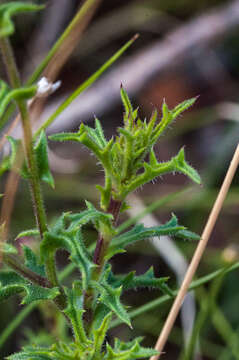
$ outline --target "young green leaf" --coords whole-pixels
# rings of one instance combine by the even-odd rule
[[[124,106],[125,112],[124,117],[125,127],[131,129],[132,129],[134,120],[135,120],[135,115],[137,115],[137,113],[134,113],[134,111],[131,103],[127,93],[123,87],[121,84],[121,87],[120,91],[122,102]]]
[[[149,228],[145,228],[143,224],[139,224],[134,227],[130,230],[120,235],[113,238],[108,250],[107,254],[107,258],[110,258],[112,253],[116,252],[115,251],[124,249],[125,247],[134,243],[138,241],[147,239],[155,236],[170,235],[176,235],[180,230],[184,230],[186,228],[179,225],[176,216],[172,214],[172,217],[166,224]]]
[[[22,87],[17,89],[11,90],[7,84],[2,80],[0,80],[0,118],[2,117],[7,107],[11,101],[13,101],[21,99],[28,100],[34,97],[37,91],[37,87],[38,86],[34,85],[27,87]],[[1,27],[1,12],[0,14],[0,27]],[[0,12],[1,10],[1,4],[0,6]],[[0,32],[1,32],[1,28],[0,28]]]
[[[70,258],[81,271],[82,281],[82,286],[85,291],[87,289],[90,281],[92,271],[95,267],[85,246],[83,240],[82,234],[80,229],[76,230],[75,229],[68,232],[63,230],[61,235],[54,234],[53,232],[45,232],[43,239],[40,246],[40,251],[42,263],[47,258],[51,256],[55,253],[57,249],[66,249],[70,254]]]
[[[171,110],[173,118],[175,119],[177,117],[183,112],[193,105],[196,101],[198,99],[198,95],[197,97],[191,98],[186,100],[179,104],[172,110]]]
[[[10,360],[53,360],[53,358],[51,354],[51,350],[50,349],[35,347],[24,347],[22,351],[9,356],[5,359]]]
[[[98,299],[98,301],[102,303],[112,311],[125,323],[129,326],[131,327],[131,324],[130,319],[126,311],[120,301],[120,297],[122,292],[122,287],[116,288],[114,288],[110,285],[104,280],[100,282],[93,281],[92,280],[91,285],[98,290],[100,295]]]
[[[201,179],[197,171],[187,163],[185,159],[185,155],[184,148],[183,148],[179,151],[178,155],[171,159],[172,167],[173,165],[173,170],[171,171],[175,171],[183,174],[187,176],[193,181],[198,184],[201,184]]]
[[[123,286],[123,290],[135,289],[142,288],[146,287],[152,289],[159,289],[164,293],[169,294],[167,295],[173,296],[173,292],[172,291],[167,285],[168,277],[155,278],[154,273],[152,266],[145,274],[137,276],[135,275],[135,271],[133,271],[126,275],[115,275],[111,272],[109,276],[108,281],[113,287],[117,287],[121,285]]]
[[[27,267],[32,271],[44,277],[45,277],[46,274],[45,273],[44,266],[39,264],[38,258],[34,252],[29,247],[25,246],[24,246],[23,247],[25,262],[26,267]]]
[[[148,348],[145,348],[140,345],[137,339],[129,343],[123,344],[119,347],[119,345],[118,344],[118,348],[114,349],[108,344],[107,345],[107,351],[105,357],[102,359],[107,360],[133,360],[147,358],[159,354],[156,350]]]
[[[101,354],[103,344],[106,337],[107,332],[109,328],[112,316],[112,314],[110,311],[104,318],[101,324],[97,329],[93,329],[92,333],[93,335],[93,347],[92,358],[94,358],[93,356],[100,359],[102,352]]]
[[[54,180],[49,167],[48,157],[47,140],[44,131],[42,131],[40,135],[39,140],[35,147],[34,148],[36,156],[38,167],[39,175],[40,179],[48,184],[53,188],[54,188]]]
[[[84,328],[83,319],[83,315],[85,311],[83,307],[83,295],[81,287],[81,284],[77,281],[76,280],[73,284],[72,290],[68,289],[67,290],[67,296],[68,302],[67,307],[64,311],[65,314],[70,318],[73,328],[76,342],[80,344],[83,348],[90,344],[90,341],[87,339],[86,334]]]
[[[23,297],[22,304],[29,304],[32,302],[40,300],[53,300],[59,293],[58,288],[45,288],[29,283],[14,272],[12,271],[2,271],[0,274],[0,301],[3,301],[7,299],[11,296],[24,292],[25,292],[25,296]]]
[[[40,234],[39,230],[35,229],[28,229],[30,230],[26,230],[21,232],[17,235],[16,240],[23,237],[32,237],[39,236]]]
[[[8,2],[1,5],[0,6],[0,38],[9,36],[13,34],[15,29],[14,24],[11,18],[16,15],[22,13],[38,11],[44,8],[44,6],[18,1],[14,1],[16,2]]]

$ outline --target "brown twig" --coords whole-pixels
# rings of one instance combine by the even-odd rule
[[[161,353],[170,333],[180,309],[193,277],[196,271],[198,266],[216,222],[229,189],[237,168],[239,163],[239,144],[238,144],[226,175],[216,200],[212,209],[209,217],[205,227],[200,241],[197,247],[182,284],[168,316],[160,335],[156,344],[155,349]],[[158,360],[160,355],[154,356],[149,360]]]
[[[10,254],[6,254],[5,256],[4,254],[4,261],[9,267],[15,271],[20,275],[27,279],[32,283],[42,287],[50,288],[54,287],[53,286],[49,281],[47,278],[43,277],[36,273],[32,271],[23,264],[21,262],[16,256]]]

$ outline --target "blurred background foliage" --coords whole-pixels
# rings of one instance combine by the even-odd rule
[[[185,144],[188,161],[200,172],[203,182],[203,187],[194,187],[181,175],[169,176],[147,185],[130,200],[129,204],[140,201],[140,207],[149,205],[167,194],[177,194],[155,210],[153,221],[164,221],[169,218],[172,210],[179,218],[181,223],[196,232],[201,233],[238,140],[239,120],[239,1],[205,0],[198,1],[186,0],[113,0],[104,0],[81,38],[78,45],[58,76],[62,81],[62,86],[46,103],[41,118],[46,119],[59,102],[100,66],[126,41],[137,32],[141,36],[121,59],[93,87],[78,98],[68,110],[64,112],[49,131],[76,130],[82,121],[92,125],[95,115],[102,121],[107,137],[113,136],[123,120],[119,91],[121,81],[131,97],[133,104],[139,106],[140,116],[148,118],[155,107],[160,109],[164,97],[171,108],[186,98],[200,95],[195,106],[176,122],[159,143],[156,155],[162,160],[167,160]],[[165,350],[164,359],[191,359],[239,359],[239,287],[238,283],[239,269],[195,290],[189,306],[184,307],[183,321],[178,319]],[[98,194],[93,185],[103,182],[101,170],[93,158],[80,145],[50,143],[50,161],[56,184],[55,190],[44,187],[47,211],[51,221],[63,211],[84,209],[84,198],[97,204]],[[46,3],[46,9],[40,14],[16,18],[17,31],[12,40],[23,79],[27,77],[47,53],[74,15],[80,4],[79,0],[38,0],[37,3]],[[200,277],[239,259],[238,226],[239,196],[239,180],[237,174],[196,276]],[[113,266],[119,272],[136,269],[137,274],[141,274],[153,264],[157,276],[170,276],[169,284],[175,289],[186,262],[190,260],[196,244],[174,240],[175,248],[162,257],[156,247],[150,243],[144,243],[130,248],[129,254],[113,258]],[[28,341],[46,344],[59,337],[70,336],[61,319],[56,319],[49,305],[34,309],[25,319],[0,350],[2,358]],[[145,345],[154,345],[170,306],[168,302],[136,317],[133,322],[135,335],[145,334]],[[10,238],[14,239],[18,232],[35,225],[26,182],[20,181],[11,219]],[[160,296],[156,291],[128,292],[124,300],[130,307],[138,307]],[[2,332],[21,309],[15,299],[2,304],[0,327]],[[116,326],[110,336],[120,336],[126,339],[133,338],[132,331],[123,326]],[[187,320],[193,327],[193,335],[188,346],[184,346],[184,340],[187,335]],[[133,205],[130,214],[122,216],[121,222],[140,211],[138,203]],[[58,255],[58,264],[62,269],[68,261],[65,252]],[[90,242],[95,240],[95,233],[89,228],[85,228]],[[182,261],[182,268],[175,272],[177,254]],[[34,246],[34,240],[27,238],[20,241]],[[6,187],[7,175],[1,179],[1,188]],[[0,72],[1,79],[6,77],[1,63]],[[178,192],[186,186],[187,192]],[[218,25],[218,20],[223,19],[223,23]],[[194,306],[197,314],[194,320]]]

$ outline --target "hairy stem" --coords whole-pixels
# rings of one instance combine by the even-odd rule
[[[46,215],[44,207],[43,200],[41,192],[40,181],[38,172],[38,168],[34,153],[32,134],[31,126],[30,122],[30,118],[27,107],[26,101],[22,99],[16,100],[20,112],[23,131],[25,153],[30,174],[29,180],[32,196],[34,207],[34,211],[41,236],[42,238],[43,234],[47,229]],[[14,88],[21,88],[21,83],[13,53],[9,40],[3,37],[0,41],[0,45],[3,57],[4,62],[7,70],[11,85]]]
[[[104,234],[99,234],[93,258],[93,262],[98,265],[92,275],[92,278],[97,281],[99,278],[101,273],[104,266],[104,257],[110,241],[109,237],[106,241]],[[86,326],[89,332],[91,331],[92,319],[93,321],[92,303],[94,299],[94,295],[92,289],[90,289],[85,293],[84,300],[85,310],[84,318]],[[115,200],[111,198],[109,206],[107,212],[113,215],[114,220],[113,221],[114,225],[116,225],[118,220],[119,215],[121,206],[123,202]]]
[[[34,145],[30,120],[30,116],[28,110],[26,101],[22,99],[16,100],[20,113],[23,132],[24,148],[28,166],[30,175],[29,178],[29,182],[33,201],[36,220],[40,233],[42,239],[45,231],[47,231],[47,220],[41,190],[40,181],[37,162],[34,151]],[[20,78],[11,45],[8,39],[2,38],[0,41],[0,45],[5,65],[7,70],[11,85],[14,88],[21,88],[21,83]],[[64,292],[58,281],[55,266],[54,256],[46,263],[46,271],[51,284],[60,288],[61,294],[56,299],[57,304],[60,309],[64,309],[66,305],[66,300]]]
[[[4,260],[5,264],[6,264],[21,276],[22,276],[31,282],[42,287],[51,288],[52,288],[52,285],[49,280],[32,271],[23,264],[21,262],[16,256],[8,254],[4,254]]]
[[[101,270],[104,256],[109,243],[109,240],[106,242],[104,238],[104,234],[99,234],[98,240],[97,241],[95,250],[93,258],[93,262],[97,265],[99,265],[99,269]],[[107,213],[112,214],[114,218],[113,222],[115,226],[117,223],[122,203],[121,201],[113,200],[115,199],[111,198]]]
[[[53,255],[49,256],[45,264],[47,276],[50,282],[59,288],[60,292],[60,293],[54,300],[56,304],[60,310],[64,310],[65,309],[67,304],[66,297],[65,293],[59,282],[56,272],[55,260]]]

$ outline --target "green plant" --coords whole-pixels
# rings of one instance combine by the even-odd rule
[[[10,16],[21,12],[41,10],[41,6],[15,2],[0,5],[0,44],[3,58],[9,76],[10,86],[1,80],[0,87],[0,116],[5,116],[9,103],[14,102],[20,113],[23,132],[23,140],[18,140],[8,137],[11,147],[11,154],[2,161],[1,173],[10,169],[18,173],[29,182],[37,225],[36,229],[21,232],[17,237],[34,236],[39,240],[39,251],[34,252],[31,248],[23,246],[23,256],[17,255],[17,249],[9,243],[2,243],[3,260],[7,268],[0,272],[0,299],[5,300],[10,296],[17,294],[22,295],[22,304],[40,303],[44,301],[50,301],[56,306],[52,312],[58,312],[64,316],[63,322],[72,328],[72,338],[65,333],[58,336],[61,340],[47,347],[42,347],[38,344],[24,347],[21,352],[8,356],[9,360],[34,359],[52,359],[131,360],[145,358],[156,355],[157,351],[141,346],[141,337],[127,343],[116,339],[114,344],[109,344],[106,338],[113,316],[131,327],[131,321],[126,308],[121,301],[121,296],[124,291],[141,287],[156,288],[171,297],[175,295],[167,284],[167,278],[156,278],[151,267],[144,275],[136,276],[134,272],[122,275],[114,274],[109,261],[115,255],[126,251],[127,246],[153,236],[169,235],[187,239],[198,240],[198,236],[179,224],[174,214],[166,224],[156,227],[146,228],[142,225],[137,225],[122,233],[116,225],[121,212],[127,209],[127,196],[145,184],[164,174],[178,172],[187,176],[193,181],[199,184],[201,180],[197,172],[186,162],[184,148],[168,162],[159,162],[153,149],[162,134],[177,117],[194,103],[196,99],[187,100],[170,110],[165,101],[162,106],[162,116],[160,120],[156,110],[148,121],[139,119],[138,110],[133,108],[126,92],[122,86],[120,91],[124,107],[123,126],[117,130],[117,136],[106,140],[100,121],[96,118],[94,128],[82,124],[78,132],[54,134],[49,139],[55,141],[73,141],[80,142],[93,153],[102,166],[105,176],[105,186],[96,186],[100,194],[100,210],[86,200],[86,210],[75,214],[69,212],[61,214],[52,226],[48,225],[41,188],[41,180],[54,187],[54,181],[48,164],[47,139],[44,130],[71,101],[90,85],[131,45],[135,38],[130,41],[71,95],[34,135],[32,131],[27,101],[39,95],[39,85],[31,84],[22,87],[9,38],[15,30]],[[55,255],[58,249],[65,249],[69,254],[70,261],[80,274],[72,282],[71,286],[64,285],[55,263]],[[89,223],[94,227],[98,235],[94,248],[89,247],[83,233],[84,226]]]

